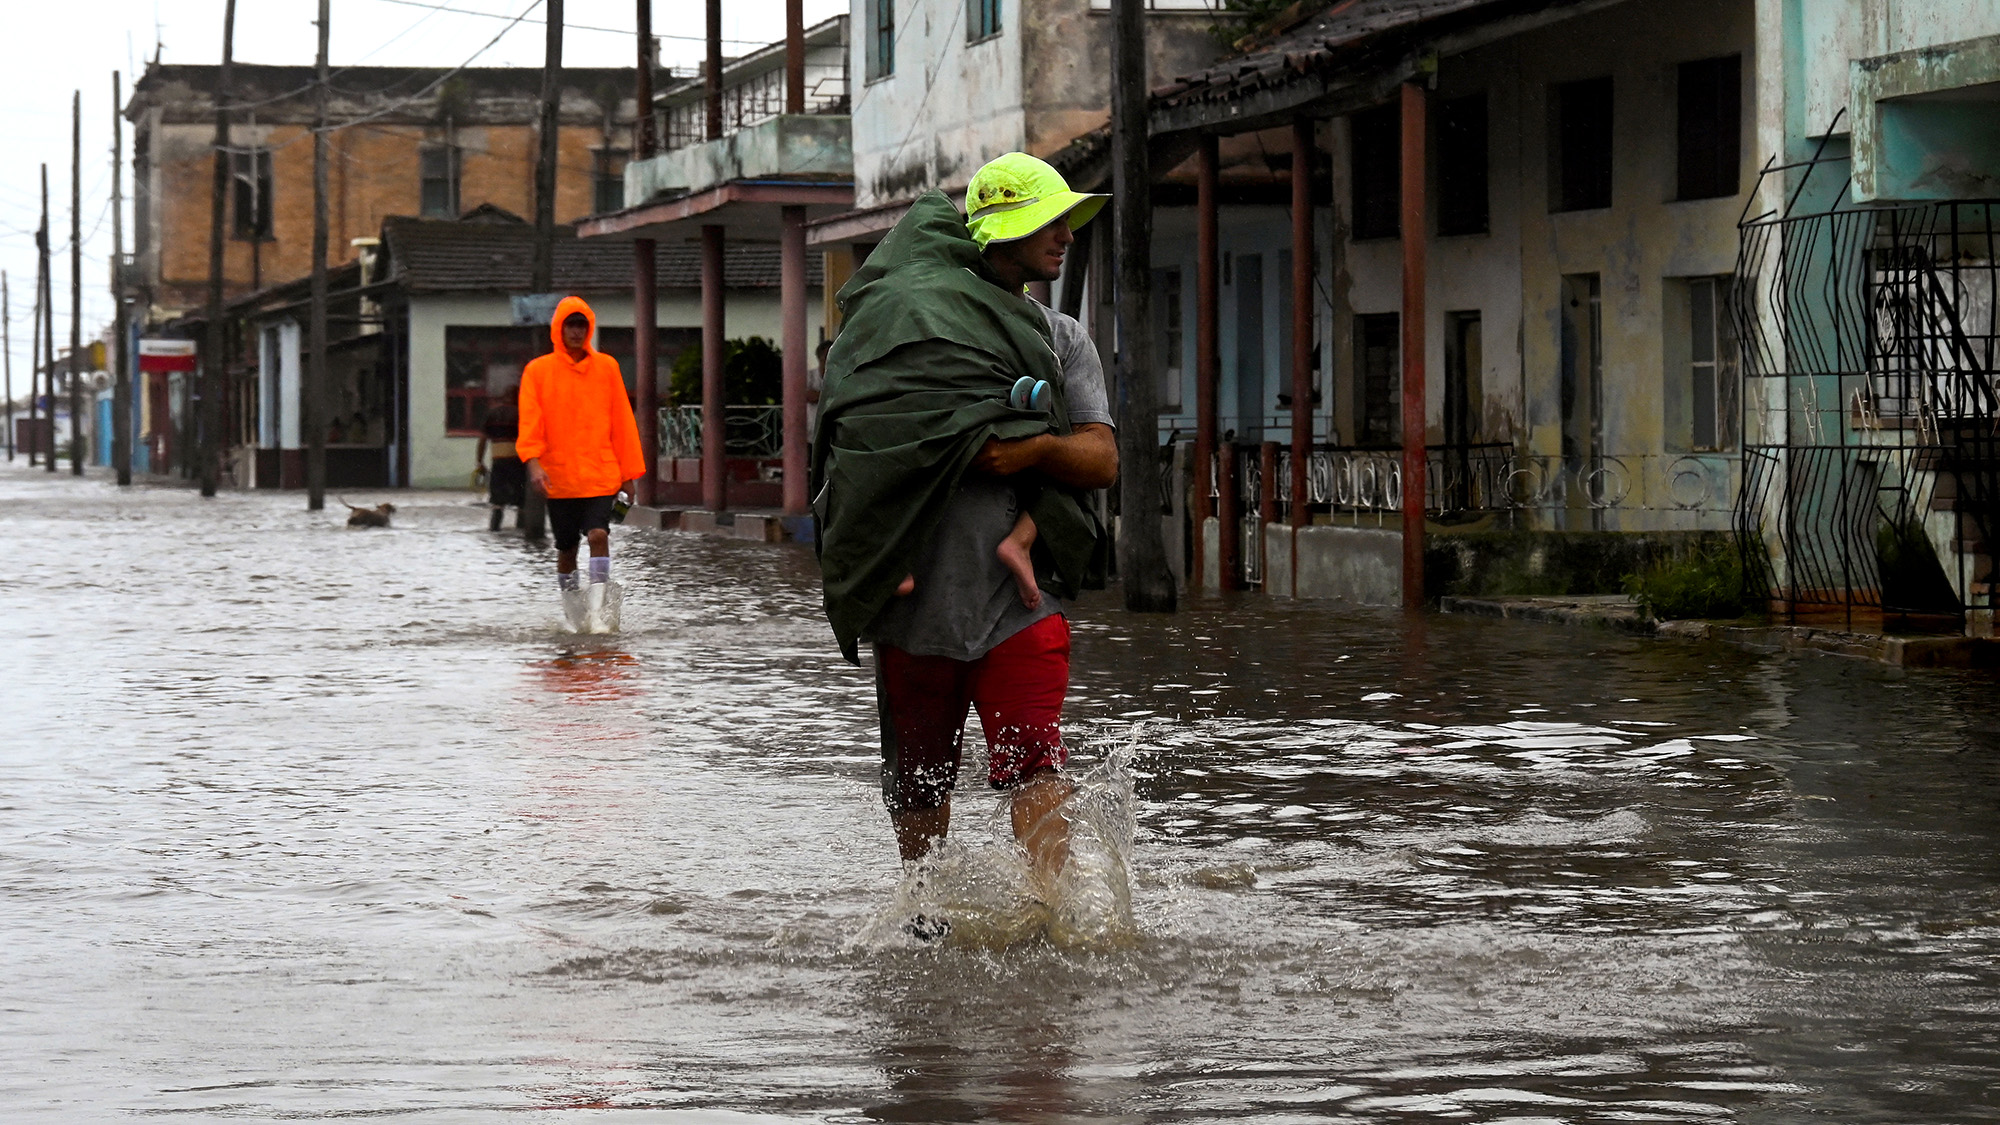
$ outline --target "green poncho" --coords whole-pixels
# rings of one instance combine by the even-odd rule
[[[845,657],[858,663],[858,636],[875,619],[927,544],[969,464],[988,439],[1015,440],[1046,432],[1071,433],[1060,368],[1041,307],[999,286],[948,197],[934,190],[918,200],[838,295],[844,322],[827,358],[817,434],[812,453],[814,507],[826,613]],[[1083,492],[1028,474],[1014,479],[1039,531],[1035,552],[1054,572],[1053,592],[1063,597],[1103,585],[1107,553],[1104,532]],[[1005,401],[1012,384],[1023,375],[1049,381],[1057,391],[1051,413],[1016,410]]]

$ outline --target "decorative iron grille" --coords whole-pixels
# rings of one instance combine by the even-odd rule
[[[1952,617],[1993,609],[1992,542],[2000,523],[2000,398],[1996,398],[1995,207],[1988,199],[1871,208],[1846,203],[1846,158],[1817,158],[1805,164],[1785,210],[1742,222],[1732,314],[1743,350],[1745,453],[1736,524],[1751,579],[1790,615],[1879,613],[1891,618]],[[1839,191],[1822,210],[1794,211],[1813,174],[1841,176]]]
[[[783,456],[783,407],[779,405],[725,406],[724,411],[725,454],[730,457],[777,459]],[[702,456],[702,429],[703,409],[701,405],[661,407],[659,413],[659,448],[661,457],[694,459]]]

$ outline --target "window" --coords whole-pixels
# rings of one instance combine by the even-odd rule
[[[621,210],[624,206],[624,170],[630,153],[626,149],[594,149],[593,186],[593,213],[603,213]]]
[[[1355,316],[1355,366],[1359,378],[1357,412],[1358,441],[1365,446],[1394,444],[1400,441],[1400,317],[1395,313]]]
[[[1678,68],[1677,115],[1677,199],[1687,200],[1732,196],[1738,192],[1740,155],[1740,57],[1730,56],[1680,64]]]
[[[1354,239],[1397,237],[1399,231],[1400,209],[1401,136],[1399,108],[1392,104],[1356,113],[1350,117]]]
[[[1551,210],[1559,212],[1610,207],[1612,200],[1612,153],[1613,93],[1612,78],[1606,77],[1558,84],[1553,88],[1551,132]]]
[[[1719,451],[1731,449],[1736,445],[1739,404],[1737,385],[1737,353],[1732,324],[1727,312],[1728,277],[1695,278],[1688,282],[1689,336],[1689,393],[1691,420],[1691,448],[1698,451]]]
[[[1177,268],[1153,270],[1153,296],[1152,313],[1155,326],[1154,362],[1159,372],[1159,409],[1177,413],[1182,407],[1184,329],[1182,271]]]
[[[1484,93],[1445,101],[1438,106],[1437,154],[1438,174],[1438,233],[1442,235],[1484,234],[1489,230],[1488,183],[1487,107]]]
[[[967,0],[967,42],[974,42],[999,35],[1002,29],[1001,20],[1001,0]]]
[[[426,145],[420,149],[420,174],[421,180],[420,215],[429,218],[457,218],[459,214],[460,151],[454,144]]]
[[[233,229],[233,238],[245,240],[266,241],[273,238],[272,209],[273,179],[270,149],[255,149],[231,152]]]
[[[1446,312],[1445,321],[1445,378],[1443,412],[1444,443],[1448,446],[1462,447],[1478,442],[1483,401],[1482,386],[1483,346],[1481,313],[1477,311]]]
[[[895,38],[894,0],[866,0],[867,27],[866,48],[866,78],[871,81],[893,75]]]
[[[1267,402],[1266,387],[1264,280],[1261,254],[1236,254],[1234,266],[1236,388],[1237,394],[1236,429],[1238,441],[1262,441]]]
[[[1601,281],[1598,273],[1565,275],[1561,281],[1559,397],[1562,423],[1561,446],[1565,467],[1594,473],[1601,458],[1602,378],[1602,350]],[[1602,484],[1601,478],[1593,478],[1592,484]]]

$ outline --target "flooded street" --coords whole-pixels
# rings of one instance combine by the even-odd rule
[[[807,551],[655,532],[614,535],[624,632],[586,639],[559,632],[549,550],[491,533],[465,494],[401,494],[392,530],[351,531],[295,494],[196,494],[0,470],[0,526],[20,559],[0,584],[0,982],[0,1117],[75,1122],[156,1113],[197,1120],[360,1115],[448,1122],[616,1111],[630,1121],[1583,1122],[2000,1121],[2000,684],[1991,673],[1906,673],[1858,661],[1778,656],[1501,621],[1422,617],[1246,596],[1140,619],[1099,593],[1080,606],[1067,738],[1113,800],[1131,749],[1131,933],[1104,942],[1052,942],[1038,933],[926,946],[869,936],[898,893],[899,869],[878,790],[873,683],[836,653]],[[998,855],[993,798],[967,773],[953,828],[974,853]]]

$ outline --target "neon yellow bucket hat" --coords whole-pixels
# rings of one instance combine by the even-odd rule
[[[1027,237],[1065,215],[1072,230],[1080,228],[1098,213],[1109,195],[1072,192],[1061,174],[1048,163],[1023,152],[1009,152],[987,163],[974,174],[968,186],[966,201],[968,229],[981,249],[992,242],[1005,242]]]

